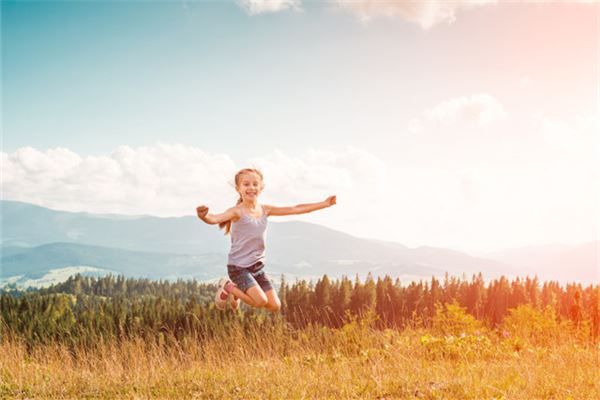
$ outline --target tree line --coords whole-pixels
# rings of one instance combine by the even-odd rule
[[[202,340],[225,332],[235,324],[243,327],[284,325],[292,329],[300,329],[312,323],[338,329],[353,318],[375,317],[374,327],[402,329],[410,325],[429,326],[440,304],[456,303],[490,328],[496,328],[513,308],[526,304],[540,310],[551,309],[558,319],[571,321],[572,326],[588,335],[590,340],[598,341],[600,336],[600,285],[560,284],[554,281],[539,282],[537,277],[513,278],[501,277],[486,283],[480,273],[470,279],[446,276],[442,279],[433,278],[404,285],[388,276],[375,278],[369,274],[364,281],[344,277],[333,280],[326,275],[316,281],[298,280],[290,284],[282,275],[278,290],[282,305],[281,313],[274,315],[247,307],[236,313],[216,310],[212,301],[217,286],[192,280],[156,281],[109,275],[102,277],[72,276],[66,281],[43,289],[22,291],[15,288],[5,288],[0,295],[0,338],[19,338],[31,346],[56,341],[75,346],[91,346],[110,340],[120,340],[140,337],[150,340],[162,340],[166,337],[181,340],[187,336]]]

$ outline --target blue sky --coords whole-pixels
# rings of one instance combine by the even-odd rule
[[[484,249],[550,242],[576,242],[594,239],[598,229],[597,189],[589,189],[597,174],[598,69],[598,4],[550,3],[545,4],[499,3],[466,8],[446,9],[378,9],[365,0],[366,9],[333,2],[291,2],[295,4],[269,12],[250,13],[244,2],[2,2],[2,41],[3,153],[9,173],[3,196],[52,206],[69,203],[72,209],[136,213],[112,198],[103,209],[82,192],[66,201],[57,194],[76,179],[61,170],[43,192],[35,187],[36,178],[21,157],[65,157],[82,162],[123,154],[138,154],[160,145],[189,155],[201,150],[209,161],[225,156],[228,173],[251,162],[290,172],[271,183],[271,201],[304,202],[329,194],[323,176],[333,179],[329,187],[346,196],[348,206],[331,215],[310,215],[309,220],[362,236],[385,238],[413,245],[426,244],[468,249]],[[183,209],[150,203],[142,212],[160,215],[181,215]],[[525,227],[523,235],[508,240],[507,215]],[[525,203],[497,198],[511,188],[520,187]],[[472,230],[459,240],[454,232],[470,217]],[[407,233],[379,227],[406,225]],[[228,205],[223,196],[214,198],[216,208]],[[441,20],[423,27],[431,13]],[[486,227],[501,233],[480,237]],[[484,224],[476,221],[499,214],[499,218]],[[535,219],[522,209],[539,208]],[[299,191],[297,197],[286,191],[291,185]],[[376,212],[401,207],[397,214]],[[167,170],[166,166],[153,164],[149,169]],[[538,224],[552,218],[551,228]],[[301,173],[310,169],[313,182]],[[53,148],[69,150],[48,155]],[[125,146],[134,152],[118,153]],[[37,151],[18,153],[25,147]],[[393,202],[402,195],[403,204]],[[577,199],[585,198],[583,209]],[[374,177],[359,171],[373,171]]]

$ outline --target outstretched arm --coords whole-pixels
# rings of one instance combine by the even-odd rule
[[[314,211],[332,206],[332,205],[336,204],[336,195],[328,197],[325,201],[314,203],[300,204],[295,206],[287,207],[278,207],[265,205],[267,215],[280,216],[300,214],[308,213]]]
[[[222,213],[218,214],[208,214],[208,207],[204,206],[200,206],[196,208],[197,214],[199,218],[208,224],[219,224],[227,221],[233,219],[239,218],[238,211],[237,207],[232,207]]]

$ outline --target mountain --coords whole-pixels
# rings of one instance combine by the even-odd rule
[[[60,269],[78,267],[87,267],[81,273],[85,275],[97,275],[98,270],[105,273],[122,274],[134,277],[144,277],[154,279],[194,278],[198,280],[209,280],[222,274],[225,261],[223,254],[210,253],[199,255],[189,255],[143,252],[104,247],[66,243],[53,243],[30,248],[24,248],[20,251],[2,255],[2,276],[17,282],[40,279],[56,270]]]
[[[225,274],[226,257],[230,239],[214,226],[205,225],[194,216],[174,218],[143,216],[98,215],[57,211],[29,204],[3,200],[0,204],[2,231],[2,267],[0,273],[0,286],[13,281],[22,283],[34,279],[47,281],[50,273],[56,275],[56,270],[72,271],[64,268],[84,268],[83,273],[96,274],[102,271],[158,279],[195,278],[199,280],[214,280]],[[277,223],[275,218],[270,218],[267,245],[267,271],[273,276],[285,274],[289,277],[312,278],[327,274],[331,277],[359,275],[363,277],[368,273],[398,277],[404,282],[448,274],[468,277],[481,271],[487,280],[501,275],[512,276],[528,273],[523,269],[516,269],[499,260],[477,257],[451,250],[425,246],[411,249],[398,243],[360,238],[315,224],[295,221]]]
[[[196,217],[166,218],[143,216],[96,215],[85,213],[76,213],[52,210],[30,204],[11,201],[1,201],[2,246],[32,247],[55,242],[66,242],[120,248],[139,251],[197,254],[215,252],[227,252],[228,240],[219,230],[200,222]]]
[[[485,254],[484,257],[511,265],[529,268],[536,265],[543,264],[551,260],[561,253],[569,250],[572,246],[557,244],[548,244],[550,245],[529,246],[525,247],[505,249]]]
[[[536,274],[541,280],[556,280],[564,282],[600,282],[600,241],[594,241],[573,246],[559,245],[535,246],[504,250],[486,254],[487,258],[511,265],[532,275]]]

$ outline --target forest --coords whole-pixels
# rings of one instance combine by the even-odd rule
[[[561,285],[557,282],[540,282],[534,277],[508,279],[503,277],[488,282],[479,274],[470,279],[446,276],[441,280],[434,277],[427,281],[411,282],[406,285],[387,276],[375,279],[371,274],[363,281],[346,277],[332,281],[326,274],[315,282],[303,280],[287,283],[282,275],[277,289],[282,303],[281,313],[276,315],[244,306],[238,312],[217,310],[212,301],[216,289],[214,285],[190,280],[156,281],[109,275],[103,277],[71,276],[67,281],[42,289],[24,291],[6,287],[0,294],[0,334],[2,338],[17,338],[24,341],[28,347],[55,342],[73,346],[91,347],[101,342],[142,337],[149,340],[159,340],[166,335],[177,340],[190,336],[202,341],[235,326],[286,324],[287,328],[297,330],[314,325],[337,329],[354,320],[368,318],[374,328],[403,330],[407,327],[430,327],[437,311],[445,305],[454,304],[488,328],[497,329],[506,317],[522,305],[539,312],[550,313],[557,322],[566,324],[580,336],[593,343],[598,342],[600,334],[600,286],[575,284]]]

